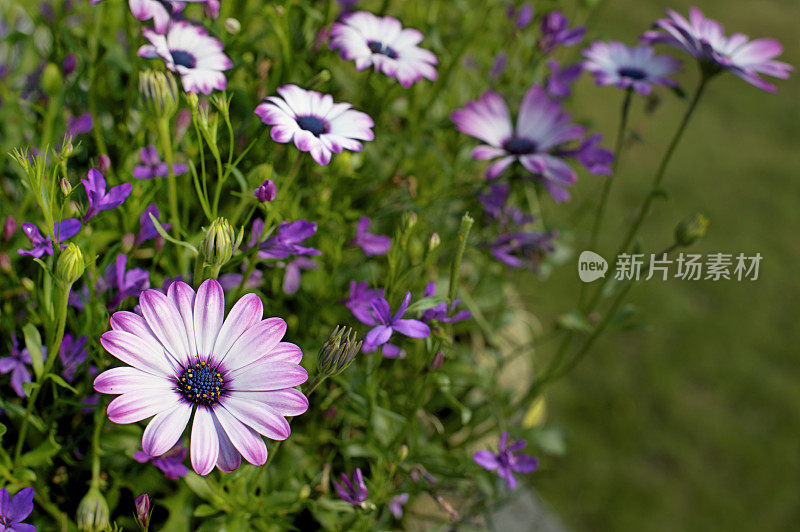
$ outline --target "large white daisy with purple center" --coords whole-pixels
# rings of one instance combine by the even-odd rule
[[[287,325],[281,318],[262,319],[263,305],[257,294],[246,294],[233,306],[226,319],[223,289],[216,280],[208,279],[195,292],[189,285],[178,281],[170,285],[166,294],[154,289],[144,290],[139,300],[142,315],[124,311],[113,313],[110,330],[102,335],[101,344],[112,355],[130,366],[108,369],[94,380],[97,392],[120,395],[109,403],[107,411],[110,421],[121,424],[134,423],[153,417],[143,433],[142,450],[152,457],[166,453],[180,440],[191,417],[190,455],[193,468],[199,475],[206,475],[216,466],[223,471],[232,471],[239,467],[242,455],[251,464],[263,465],[267,458],[267,447],[261,436],[284,441],[291,433],[286,417],[304,413],[309,405],[306,397],[296,387],[307,380],[307,371],[299,365],[303,354],[297,345],[282,341]]]
[[[773,59],[782,53],[782,45],[774,39],[756,39],[751,41],[745,34],[737,33],[727,37],[721,24],[711,18],[706,18],[698,8],[691,7],[688,20],[674,10],[667,10],[668,17],[657,20],[655,24],[656,30],[646,32],[641,39],[648,43],[665,43],[685,51],[694,57],[712,73],[727,70],[753,85],[769,92],[777,92],[776,87],[762,78],[760,74],[786,79],[794,69],[791,65]]]
[[[180,74],[184,91],[198,93],[209,94],[214,90],[224,90],[226,86],[226,78],[223,72],[232,67],[232,62],[224,52],[222,42],[211,36],[202,28],[183,21],[178,21],[170,24],[165,34],[161,34],[149,28],[143,28],[143,34],[151,44],[142,46],[137,53],[141,56],[148,58],[162,58],[170,71]]]
[[[436,66],[438,62],[436,56],[431,52],[416,45],[425,37],[417,29],[403,28],[399,20],[389,16],[379,17],[363,10],[345,16],[340,21],[332,24],[330,46],[332,50],[338,49],[342,59],[355,61],[356,69],[361,70],[374,66],[375,71],[381,71],[388,76],[396,78],[401,85],[407,88],[424,78],[433,81],[437,79]]]
[[[645,46],[629,47],[620,42],[594,42],[590,48],[582,52],[586,59],[583,63],[583,68],[593,74],[596,84],[602,86],[613,85],[619,88],[626,89],[630,88],[643,95],[650,94],[653,84],[658,84],[674,87],[679,86],[676,81],[667,77],[679,71],[681,65],[681,61],[665,55],[656,55],[651,47]]]
[[[295,145],[299,150],[310,153],[314,160],[321,165],[328,165],[333,153],[340,153],[345,149],[360,152],[363,148],[361,141],[370,141],[374,139],[373,120],[365,113],[351,109],[351,105],[347,103],[334,103],[332,96],[314,91],[305,90],[295,85],[286,85],[276,89],[281,97],[271,96],[256,108],[255,112],[265,124],[273,126],[270,132],[273,141],[287,143],[293,140]]]
[[[453,112],[451,118],[458,130],[485,142],[472,150],[473,158],[482,160],[498,159],[487,168],[486,179],[495,179],[515,161],[519,161],[523,167],[536,176],[555,201],[562,202],[570,199],[566,187],[571,186],[577,179],[577,174],[564,159],[575,158],[593,173],[609,173],[608,165],[614,157],[605,149],[594,147],[599,140],[597,135],[587,138],[578,148],[572,149],[569,145],[583,138],[585,127],[572,123],[570,115],[564,112],[560,102],[549,99],[544,89],[538,86],[531,86],[522,101],[515,126],[503,97],[495,92],[487,92],[478,100],[467,103],[464,107]]]

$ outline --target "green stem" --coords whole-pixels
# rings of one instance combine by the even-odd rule
[[[165,118],[160,118],[158,122],[159,139],[164,153],[165,162],[167,166],[168,173],[167,177],[168,181],[168,196],[169,200],[171,221],[176,238],[180,238],[180,223],[178,210],[177,191],[177,184],[173,166],[174,162],[174,158],[169,128],[169,119]]]
[[[448,308],[452,307],[458,282],[458,274],[460,266],[466,248],[467,240],[474,220],[467,212],[462,217],[458,235],[458,248],[451,264],[448,296],[449,302]]]

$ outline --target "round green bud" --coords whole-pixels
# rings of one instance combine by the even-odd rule
[[[205,231],[205,235],[201,250],[205,262],[211,266],[220,267],[229,261],[236,249],[237,245],[235,231],[226,218],[216,218]]]
[[[63,79],[59,67],[53,63],[48,63],[42,74],[41,83],[42,88],[47,95],[51,97],[55,95],[62,89]]]
[[[705,236],[710,221],[703,215],[698,213],[683,220],[675,229],[675,241],[678,245],[685,246],[689,246]]]
[[[73,284],[83,275],[85,267],[84,260],[80,248],[73,243],[70,243],[67,248],[62,251],[59,255],[56,267],[56,272],[59,279],[66,284]]]
[[[97,488],[91,488],[81,501],[78,506],[76,518],[79,530],[90,532],[98,532],[106,529],[109,525],[109,510],[107,502]]]

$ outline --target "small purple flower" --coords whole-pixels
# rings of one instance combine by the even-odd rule
[[[93,127],[93,122],[91,113],[85,113],[75,117],[69,117],[67,120],[67,131],[66,133],[68,137],[74,137],[80,134],[87,133],[91,131]]]
[[[368,495],[367,487],[364,481],[363,475],[360,468],[356,468],[353,474],[353,481],[352,483],[345,473],[341,473],[342,484],[339,483],[334,480],[332,481],[340,498],[345,501],[357,507],[367,499]]]
[[[443,302],[430,309],[423,311],[422,320],[426,322],[430,322],[435,320],[446,323],[453,323],[466,320],[472,318],[472,313],[468,310],[462,310],[451,316],[449,314],[455,312],[457,306],[461,301],[457,299],[451,303],[449,311],[447,302]],[[434,297],[436,288],[435,282],[427,283],[424,293],[424,297]]]
[[[53,248],[51,236],[43,237],[40,231],[36,225],[29,223],[22,223],[22,230],[31,241],[33,248],[29,250],[18,249],[19,255],[31,256],[35,258],[40,258],[43,254],[53,255]],[[74,236],[80,231],[81,223],[76,219],[66,219],[59,223],[54,224],[54,234],[56,239],[56,243],[60,244],[61,249],[67,248],[63,241]]]
[[[534,10],[532,5],[530,2],[526,2],[518,8],[514,8],[513,5],[508,7],[506,11],[508,18],[512,19],[518,29],[523,29],[529,25],[533,21],[534,15]]]
[[[89,203],[89,206],[84,217],[84,221],[88,220],[102,211],[113,209],[121,205],[130,194],[132,190],[132,184],[126,183],[113,187],[106,193],[106,182],[102,174],[97,169],[90,169],[88,173],[87,179],[81,180],[85,188]]]
[[[482,204],[487,215],[493,220],[497,220],[500,225],[504,227],[515,225],[523,225],[534,222],[534,217],[525,214],[520,210],[514,207],[506,205],[510,192],[510,186],[506,183],[491,183],[488,193],[478,195],[478,199]]]
[[[167,177],[169,168],[166,162],[162,162],[154,145],[150,145],[140,150],[140,159],[142,164],[134,167],[133,172],[133,177],[140,179],[151,179],[155,177]],[[178,176],[188,172],[188,166],[183,164],[174,163],[172,167],[174,176]]]
[[[390,16],[380,17],[365,11],[360,11],[340,17],[340,22],[334,22],[331,27],[331,50],[339,50],[341,59],[355,61],[356,70],[363,70],[372,66],[376,72],[382,72],[388,76],[396,78],[403,87],[408,88],[424,78],[433,81],[437,79],[436,67],[438,60],[432,52],[417,46],[425,37],[417,29],[403,28],[399,20]]]
[[[77,59],[76,55],[72,53],[68,53],[64,58],[62,62],[62,71],[64,76],[67,76],[74,72],[77,66]]]
[[[105,270],[102,278],[98,281],[97,292],[104,292],[112,289],[116,289],[116,295],[107,305],[110,310],[115,310],[127,297],[138,297],[144,290],[149,288],[149,272],[143,269],[135,268],[126,271],[127,256],[121,253],[116,259],[114,263],[108,265]]]
[[[539,47],[545,54],[549,54],[554,51],[557,46],[572,46],[579,43],[583,38],[586,32],[586,27],[581,26],[574,28],[569,28],[569,20],[560,12],[554,11],[549,13],[542,19],[541,26],[542,37],[539,41]]]
[[[219,276],[218,280],[224,291],[228,291],[238,289],[242,279],[243,275],[236,273],[227,273]],[[249,289],[255,289],[260,287],[263,282],[263,272],[260,270],[255,270],[251,273],[247,282],[245,283],[244,288]]]
[[[184,90],[188,92],[209,94],[214,90],[225,90],[227,83],[224,71],[230,69],[234,64],[223,52],[223,46],[221,42],[208,34],[206,30],[183,21],[169,23],[166,34],[162,35],[149,28],[143,28],[143,34],[150,44],[142,46],[137,53],[142,57],[151,58],[161,57],[164,61],[167,69],[180,75]]]
[[[11,335],[12,344],[9,356],[0,358],[0,373],[5,374],[11,372],[11,385],[19,397],[27,397],[22,385],[21,384],[31,382],[31,375],[27,367],[31,362],[31,358],[27,348],[19,349],[18,342],[15,334]],[[44,358],[45,349],[43,346],[42,353]]]
[[[396,519],[401,519],[403,515],[403,506],[408,502],[409,498],[409,493],[402,493],[389,500],[387,505],[390,511]]]
[[[584,68],[593,75],[596,84],[602,86],[613,85],[622,89],[632,89],[643,95],[647,95],[651,92],[652,84],[659,84],[672,87],[677,87],[678,83],[668,77],[680,69],[681,61],[665,55],[656,55],[651,47],[647,46],[628,47],[619,41],[606,42],[594,42],[589,49],[582,51],[586,59],[583,64]]]
[[[656,30],[649,31],[642,35],[641,40],[649,44],[664,43],[682,50],[696,58],[704,68],[708,76],[723,71],[729,71],[749,83],[761,89],[771,92],[777,92],[776,87],[762,78],[760,74],[786,79],[794,69],[791,65],[773,59],[782,53],[783,47],[778,41],[771,39],[757,39],[750,41],[747,36],[739,33],[726,38],[722,25],[712,19],[705,17],[699,9],[692,7],[689,12],[689,21],[673,10],[667,10],[668,18],[659,19],[655,23]]]
[[[64,335],[59,351],[59,357],[63,366],[62,375],[68,382],[72,382],[78,368],[87,357],[88,353],[85,347],[88,339],[86,336],[81,336],[76,341],[70,333]]]
[[[140,231],[135,242],[137,246],[138,246],[145,241],[160,236],[154,224],[149,215],[152,213],[154,217],[158,220],[160,215],[159,210],[155,204],[150,204],[145,210],[140,217]],[[164,229],[168,231],[171,227],[171,224],[161,224]]]
[[[256,107],[255,112],[265,124],[272,126],[270,133],[271,137],[275,142],[286,143],[293,141],[296,147],[303,152],[310,152],[313,159],[320,165],[327,165],[334,153],[341,153],[344,149],[359,152],[364,148],[361,142],[374,140],[373,120],[365,113],[351,109],[351,105],[347,103],[334,103],[332,96],[314,91],[305,90],[295,85],[286,85],[276,89],[281,97],[273,96],[268,97],[266,102]]]
[[[382,298],[384,293],[383,289],[370,289],[367,282],[361,282],[351,281],[350,286],[349,297],[344,303],[345,305],[360,322],[369,324],[372,319],[371,316],[371,301],[376,298]]]
[[[368,232],[371,221],[369,217],[364,216],[360,218],[357,227],[356,236],[350,244],[360,247],[367,256],[385,255],[391,248],[392,240],[389,236],[373,234]]]
[[[20,522],[27,518],[33,510],[34,488],[25,488],[16,493],[12,499],[6,488],[0,488],[0,525],[2,525],[4,531],[15,532],[36,532],[36,528],[32,525]]]
[[[515,268],[526,266],[535,271],[544,255],[551,253],[554,249],[552,242],[557,233],[551,231],[546,233],[535,231],[529,232],[516,232],[502,234],[489,246],[491,253],[498,261]]]
[[[137,451],[134,455],[134,459],[141,463],[146,463],[152,461],[153,465],[162,471],[167,478],[173,479],[182,478],[188,473],[189,469],[183,462],[187,454],[187,450],[179,442],[171,449],[161,456],[152,456],[143,451]]]
[[[259,245],[258,257],[262,259],[284,259],[294,255],[321,255],[320,251],[310,247],[301,246],[300,243],[315,234],[317,229],[317,224],[304,220],[298,220],[293,222],[284,221],[279,224],[275,236],[271,237]]]
[[[374,351],[377,347],[387,343],[394,332],[413,338],[424,338],[430,335],[430,329],[428,325],[418,319],[402,319],[411,300],[411,292],[407,292],[397,312],[392,316],[390,306],[386,299],[382,297],[373,298],[370,303],[371,309],[368,320],[362,322],[373,327],[366,335],[363,347],[364,352]]]
[[[506,67],[508,57],[505,52],[501,52],[496,55],[493,63],[488,73],[489,79],[494,79],[498,78],[502,74]]]
[[[254,190],[254,194],[259,202],[270,202],[274,200],[277,194],[277,187],[275,183],[267,178],[260,186]]]
[[[592,173],[596,175],[611,175],[611,165],[614,159],[613,153],[606,149],[599,147],[599,144],[602,140],[602,134],[593,134],[583,140],[577,149],[571,150],[563,150],[562,155],[569,157],[573,157]]]
[[[316,270],[318,267],[317,263],[311,258],[301,256],[296,258],[287,264],[283,282],[283,292],[289,295],[295,294],[299,288],[301,280],[301,274],[302,270]]]
[[[498,447],[498,453],[495,454],[487,450],[481,450],[476,452],[473,457],[474,461],[482,467],[490,471],[496,470],[499,476],[506,481],[508,488],[513,490],[517,486],[517,481],[513,474],[514,472],[521,473],[531,473],[536,470],[539,461],[534,457],[519,452],[527,445],[524,439],[507,446],[508,432],[506,431],[501,436]]]
[[[522,102],[515,128],[506,103],[498,93],[486,92],[480,100],[467,103],[464,108],[452,112],[451,118],[458,130],[485,142],[473,149],[472,156],[476,159],[498,159],[487,168],[486,177],[491,180],[496,178],[515,161],[519,161],[523,167],[536,176],[555,201],[562,202],[570,199],[565,187],[571,186],[577,179],[577,174],[563,159],[575,156],[575,150],[568,151],[569,144],[584,137],[585,127],[572,123],[570,115],[563,111],[561,102],[549,99],[544,89],[534,85],[527,92]],[[607,172],[606,168],[595,166],[588,169],[594,173]]]
[[[245,249],[249,249],[259,243],[263,232],[264,226],[264,220],[260,218],[253,219],[251,230],[251,235],[249,239],[245,245]]]
[[[552,60],[548,62],[551,73],[546,82],[546,90],[548,95],[557,99],[563,99],[568,98],[571,94],[573,84],[580,76],[583,70],[583,65],[578,63],[567,66],[561,69],[557,60]]]

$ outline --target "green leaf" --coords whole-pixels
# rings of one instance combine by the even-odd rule
[[[4,424],[0,423],[0,440],[1,440],[3,435],[7,432],[7,428]]]
[[[78,390],[69,384],[60,376],[52,373],[46,376],[60,386],[69,390],[74,394],[78,394]]]
[[[43,354],[42,343],[40,334],[34,325],[29,323],[22,328],[26,346],[32,362],[34,373],[38,379],[43,374]]]
[[[22,455],[19,463],[23,466],[27,466],[36,467],[51,463],[51,459],[57,454],[61,447],[54,439],[51,433],[49,437],[36,448]]]
[[[174,244],[183,246],[189,249],[196,255],[198,252],[197,248],[191,244],[187,242],[181,241],[174,238],[167,233],[159,222],[152,213],[148,213],[158,233],[166,240]]]
[[[209,517],[219,513],[219,510],[210,505],[206,504],[199,504],[195,509],[193,513],[194,517]]]
[[[442,303],[447,303],[447,297],[443,296],[432,296],[422,298],[410,305],[407,310],[408,313],[415,313],[424,311],[433,308]]]
[[[584,315],[578,311],[573,310],[559,316],[557,322],[558,327],[562,329],[592,333],[593,328]]]
[[[37,389],[40,387],[40,383],[36,382],[23,382],[22,385],[23,390],[28,397],[32,394],[33,390]]]

